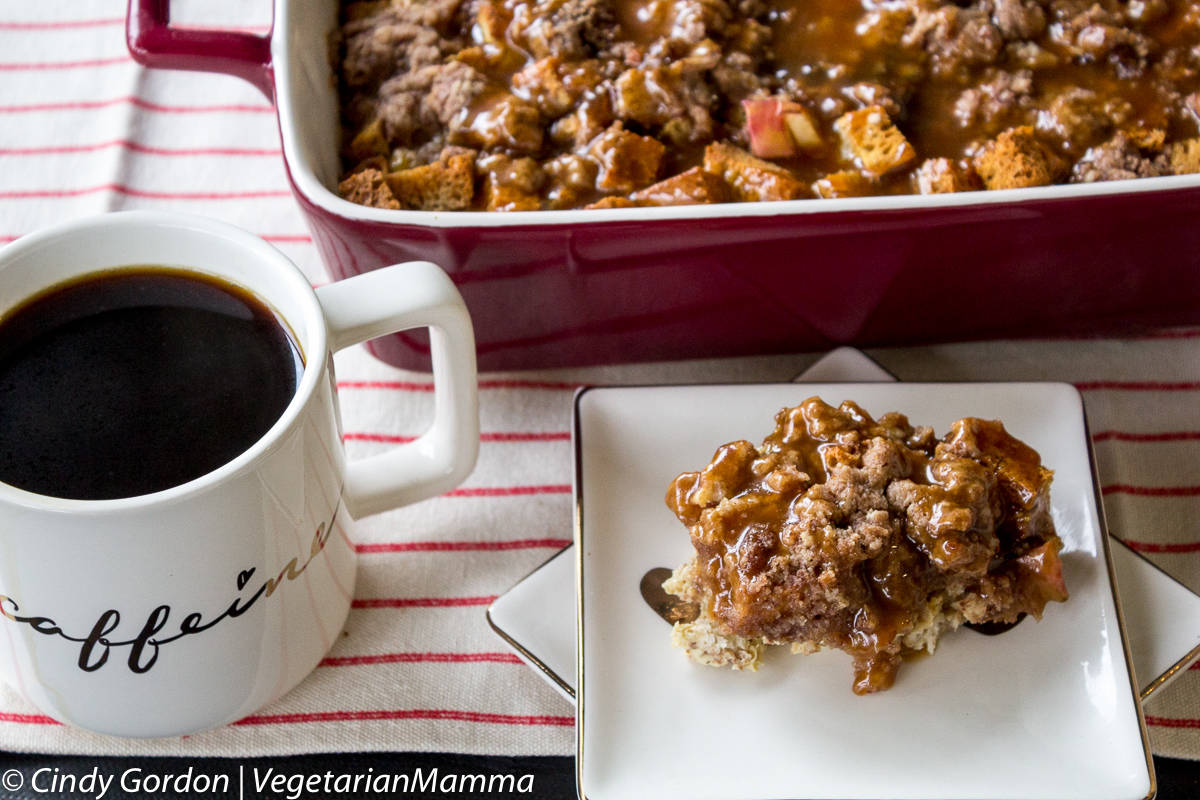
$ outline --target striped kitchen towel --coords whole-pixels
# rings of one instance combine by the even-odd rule
[[[816,358],[816,354],[480,376],[483,441],[478,466],[463,486],[438,498],[363,520],[352,533],[361,558],[357,595],[344,635],[315,673],[285,698],[232,726],[176,740],[131,741],[95,735],[55,725],[8,688],[0,687],[0,750],[54,753],[250,755],[336,751],[398,750],[493,754],[572,754],[574,709],[503,647],[484,621],[485,606],[570,540],[572,459],[569,432],[572,393],[580,384],[790,380]],[[0,6],[0,242],[63,220],[112,209],[166,209],[198,213],[232,222],[274,243],[318,284],[329,280],[287,187],[272,108],[255,89],[231,77],[141,70],[125,51],[121,0],[48,0]],[[1080,386],[1086,399],[1113,531],[1195,590],[1200,585],[1200,330],[1177,329],[1135,339],[979,343],[871,352],[902,380],[1066,379]],[[356,347],[337,356],[347,449],[352,458],[371,454],[419,434],[433,411],[429,376],[392,369]],[[1200,758],[1200,672],[1191,671],[1154,699],[1147,708],[1156,752]],[[178,22],[267,30],[269,3],[231,0],[174,0],[171,13]]]

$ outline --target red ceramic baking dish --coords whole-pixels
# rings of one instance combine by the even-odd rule
[[[1141,325],[1200,321],[1200,175],[936,196],[903,196],[650,208],[510,212],[427,212],[368,208],[344,201],[333,191],[340,174],[338,101],[326,44],[338,16],[335,0],[275,0],[273,29],[267,36],[170,28],[168,0],[131,0],[127,35],[133,56],[146,66],[230,73],[249,80],[275,102],[288,176],[321,254],[335,276],[346,277],[403,260],[428,259],[447,269],[463,293],[476,325],[480,368],[493,370],[821,349],[837,343],[872,345],[999,336],[1024,336],[1122,330]],[[373,350],[382,360],[407,368],[426,368],[427,347],[417,336],[399,335],[374,342]]]

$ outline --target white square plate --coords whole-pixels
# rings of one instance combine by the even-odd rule
[[[687,800],[750,798],[1059,798],[1140,800],[1154,794],[1150,754],[1116,605],[1079,394],[1065,384],[885,384],[881,383],[604,388],[585,390],[576,397],[576,546],[580,573],[578,759],[580,794],[590,800],[639,797]],[[739,673],[694,665],[670,645],[669,631],[639,596],[639,581],[648,568],[680,565],[692,551],[686,531],[663,504],[667,486],[678,473],[706,465],[719,444],[742,438],[758,442],[770,430],[775,412],[815,394],[834,404],[852,398],[875,416],[894,409],[942,433],[962,415],[1001,419],[1013,434],[1034,446],[1055,474],[1052,503],[1071,600],[1049,606],[1041,622],[1027,621],[997,638],[962,630],[944,638],[935,656],[905,663],[892,690],[863,698],[852,694],[849,656],[835,651],[800,658],[776,647],[757,673]]]
[[[1200,654],[1200,598],[1142,556],[1110,536],[1111,555],[1135,669],[1143,701],[1183,673]],[[575,550],[570,544],[497,599],[488,610],[487,621],[508,646],[566,699],[574,704],[577,662]],[[826,354],[795,380],[807,382],[893,382],[895,378],[859,350],[844,346]]]

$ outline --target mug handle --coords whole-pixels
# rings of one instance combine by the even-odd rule
[[[442,494],[458,485],[473,469],[479,448],[479,421],[474,336],[469,314],[459,292],[445,272],[430,262],[409,262],[363,273],[316,289],[326,320],[332,352],[376,337],[418,327],[429,327],[435,395],[433,422],[427,431],[415,440],[378,455],[348,463],[344,491],[345,506],[353,517],[365,516]]]

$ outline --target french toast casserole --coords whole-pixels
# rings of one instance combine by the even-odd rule
[[[1199,172],[1200,163],[1200,6],[1189,0],[367,0],[343,4],[334,46],[345,140],[341,196],[376,207],[434,210],[517,210],[641,206],[1000,189]]]

